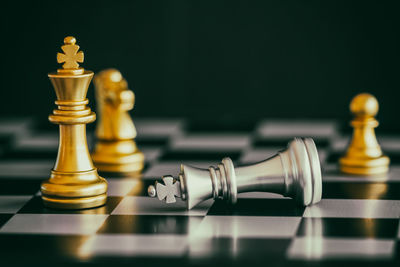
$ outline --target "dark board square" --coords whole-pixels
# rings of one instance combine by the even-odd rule
[[[268,138],[264,137],[258,137],[260,138],[255,138],[253,141],[253,146],[262,148],[263,147],[279,147],[286,148],[288,144],[294,138],[288,137],[274,137]],[[330,144],[330,140],[325,138],[313,138],[314,141],[318,149],[319,148],[328,147]]]
[[[45,207],[40,196],[35,196],[18,211],[18,213],[41,214],[110,214],[120,202],[122,199],[122,197],[109,196],[105,205],[95,208],[79,210],[67,210],[48,208]]]
[[[169,137],[160,137],[138,136],[135,140],[135,141],[139,148],[140,147],[163,147],[169,144]]]
[[[2,179],[0,179],[0,195],[31,195],[35,194],[39,191],[41,182],[44,180],[42,179],[19,179],[17,176],[16,178]]]
[[[399,224],[399,219],[382,219],[360,218],[303,218],[298,229],[297,236],[314,236],[333,237],[358,238],[392,239],[396,238]]]
[[[237,203],[233,206],[223,201],[219,200],[214,202],[207,215],[244,216],[302,216],[304,212],[305,208],[299,206],[294,200],[290,199],[238,199]]]
[[[257,138],[253,140],[253,147],[259,148],[270,147],[280,147],[285,148],[290,140],[292,139],[288,138],[279,139],[275,138],[267,139],[263,138]]]
[[[6,158],[6,155],[11,148],[14,143],[15,139],[15,136],[11,134],[0,134],[0,158]]]
[[[338,163],[340,158],[344,155],[346,151],[330,151],[330,152],[326,159],[328,163]],[[391,164],[400,164],[400,151],[392,151],[388,152],[384,151],[384,152],[390,159]]]
[[[25,149],[22,148],[18,149],[11,149],[6,152],[4,156],[6,158],[9,160],[16,159],[20,159],[18,160],[25,159],[44,159],[55,160],[57,157],[57,148],[51,149]]]
[[[5,148],[3,147],[8,147],[13,142],[15,138],[14,139],[14,135],[10,134],[6,134],[0,133],[0,147]]]
[[[326,159],[327,163],[338,163],[341,156],[342,157],[344,154],[344,152],[340,151],[341,152],[337,151],[329,151],[329,153]]]
[[[163,160],[186,161],[215,161],[219,162],[226,157],[230,157],[234,161],[238,160],[241,154],[241,151],[226,151],[228,152],[220,151],[210,151],[198,150],[200,151],[192,150],[184,150],[186,151],[180,150],[170,150],[165,152],[161,159]]]
[[[392,164],[400,164],[400,151],[395,151],[397,152],[392,151],[390,152],[385,153],[387,152],[384,153],[390,158],[391,165]]]
[[[191,240],[189,246],[189,254],[199,254],[203,257],[196,257],[197,262],[201,262],[205,260],[216,259],[232,259],[236,260],[247,259],[251,259],[254,261],[263,261],[267,260],[271,264],[271,260],[284,258],[291,241],[291,239],[283,239],[273,238],[269,239],[263,238],[238,238],[218,237],[220,238],[202,239],[202,238]]]
[[[97,233],[110,234],[130,234],[134,233],[137,234],[188,234],[190,227],[200,223],[203,217],[201,216],[186,216],[154,215],[110,215],[104,223]]]
[[[256,120],[251,120],[253,119],[246,118],[246,120],[238,121],[235,117],[230,120],[227,119],[223,120],[193,120],[193,119],[189,121],[185,128],[186,132],[191,133],[233,133],[231,132],[240,133],[246,133],[254,131],[256,123]]]
[[[394,183],[388,183],[378,182],[374,183],[352,182],[323,182],[323,198],[346,199],[377,199],[396,200],[400,200],[400,183],[392,182]]]
[[[14,215],[12,214],[0,214],[0,228]]]
[[[400,259],[400,237],[398,237],[397,241],[395,243],[394,252],[395,250],[394,254],[395,252],[395,258],[399,263]]]
[[[44,266],[51,266],[51,262],[58,262],[65,260],[79,260],[79,247],[89,238],[88,236],[70,235],[51,235],[29,234],[0,234],[0,248],[1,262],[3,263],[7,262],[18,263],[27,263],[23,266],[40,266],[32,263],[34,262]],[[53,266],[59,266],[58,264]]]

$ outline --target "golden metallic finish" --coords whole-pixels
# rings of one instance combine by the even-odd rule
[[[61,47],[66,54],[59,54],[57,57],[59,63],[65,62],[63,68],[54,73],[48,74],[56,93],[57,99],[54,103],[58,106],[49,117],[49,121],[59,125],[59,145],[57,158],[49,179],[43,182],[41,186],[42,198],[44,205],[51,208],[70,209],[79,209],[90,208],[100,206],[105,204],[107,197],[107,184],[106,180],[98,175],[97,170],[94,166],[88,150],[86,135],[86,124],[95,121],[96,115],[85,105],[89,103],[86,97],[88,88],[93,76],[93,72],[84,70],[76,62],[83,62],[83,52],[77,53],[79,46],[75,45],[76,41],[74,37],[66,37],[64,40],[65,45]]]
[[[378,113],[379,105],[375,97],[370,94],[364,93],[358,95],[351,100],[350,109],[355,117],[351,122],[351,125],[354,129],[352,140],[344,157],[340,158],[340,170],[345,173],[359,175],[373,175],[384,174],[388,172],[390,160],[387,156],[383,155],[382,151],[375,135],[375,128],[379,125],[378,121],[373,117]]]
[[[95,76],[94,81],[96,91],[97,107],[97,112],[99,115],[96,131],[97,142],[92,157],[96,166],[100,171],[127,174],[139,174],[144,166],[144,154],[138,149],[134,140],[136,136],[136,130],[132,120],[129,114],[129,110],[132,110],[134,105],[134,95],[132,91],[128,89],[127,83],[118,70],[112,69],[108,69],[101,72]]]
[[[69,37],[64,38],[64,43],[66,44],[61,47],[64,53],[58,53],[57,56],[57,62],[60,63],[64,63],[63,65],[63,69],[78,69],[79,65],[77,62],[82,63],[83,63],[84,59],[84,54],[82,51],[78,52],[78,51],[80,47],[79,46],[75,44],[77,40],[73,37],[69,36]]]

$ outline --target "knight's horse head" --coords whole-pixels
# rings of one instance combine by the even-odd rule
[[[115,69],[106,69],[97,74],[94,79],[96,94],[97,105],[99,110],[104,110],[108,106],[114,109],[124,110],[127,111],[133,109],[134,101],[134,95],[132,91],[128,87],[127,81],[123,77],[119,71]]]

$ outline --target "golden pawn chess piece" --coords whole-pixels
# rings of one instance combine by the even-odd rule
[[[96,166],[100,171],[124,174],[139,174],[144,166],[144,154],[138,149],[134,140],[137,134],[134,124],[128,112],[133,109],[134,103],[134,93],[129,89],[126,81],[118,70],[114,69],[108,69],[101,72],[95,76],[94,80],[97,103],[97,112],[99,115],[96,131],[97,142],[92,157]]]
[[[340,170],[345,173],[359,175],[371,175],[384,174],[388,172],[390,160],[387,156],[383,155],[381,148],[377,141],[374,128],[376,128],[379,124],[375,117],[379,108],[378,102],[374,96],[365,92],[354,97],[350,105],[350,109],[355,117],[351,122],[351,125],[354,129],[352,140],[344,157],[340,158]]]
[[[49,121],[59,125],[59,145],[57,158],[50,178],[42,183],[41,188],[42,198],[45,206],[49,207],[65,209],[79,209],[96,207],[105,204],[107,196],[107,184],[106,180],[98,175],[97,170],[94,166],[88,150],[86,135],[86,124],[95,121],[96,116],[87,105],[88,103],[86,96],[88,88],[94,74],[90,71],[80,68],[77,62],[82,63],[84,58],[82,51],[78,52],[79,48],[74,37],[65,37],[62,49],[64,53],[57,53],[57,63],[64,63],[62,68],[53,73],[48,74],[56,93],[57,99],[54,103],[58,106],[49,117]]]

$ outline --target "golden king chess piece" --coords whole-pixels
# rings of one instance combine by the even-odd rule
[[[86,96],[89,85],[94,74],[90,71],[80,68],[77,62],[82,63],[84,58],[82,51],[78,52],[79,48],[74,37],[65,37],[62,49],[64,53],[57,53],[57,63],[64,63],[62,68],[53,73],[48,74],[56,93],[57,99],[54,103],[58,106],[49,117],[49,121],[59,125],[59,145],[57,158],[50,178],[42,183],[41,188],[42,198],[45,206],[54,208],[69,209],[79,209],[96,207],[105,204],[107,196],[107,183],[105,179],[99,176],[90,156],[87,144],[86,135],[86,124],[95,121],[96,117],[95,113],[87,106],[88,100]]]
[[[351,125],[354,129],[352,140],[344,157],[340,158],[339,164],[340,166],[340,170],[345,173],[359,175],[373,175],[384,174],[388,172],[390,160],[387,156],[383,155],[381,148],[377,141],[374,128],[376,128],[379,124],[375,117],[379,108],[378,102],[374,96],[365,92],[354,97],[350,105],[350,109],[355,118],[351,121]]]
[[[97,112],[99,115],[96,131],[97,142],[92,157],[95,164],[98,169],[105,172],[139,174],[144,166],[144,155],[137,147],[134,139],[137,133],[133,122],[128,112],[133,109],[134,103],[134,93],[129,89],[126,81],[118,70],[114,69],[108,69],[101,72],[95,76],[94,80],[97,103]]]

